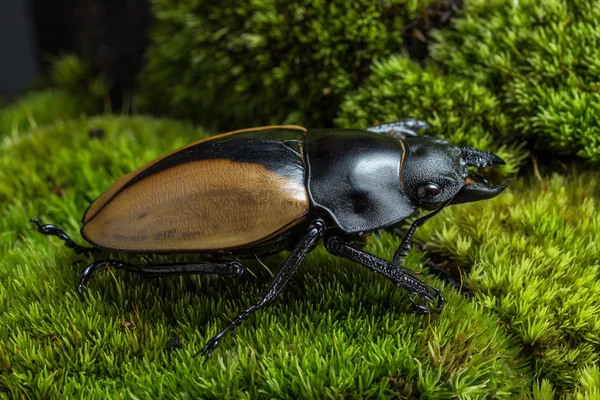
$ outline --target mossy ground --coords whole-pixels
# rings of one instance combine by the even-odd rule
[[[600,127],[597,116],[600,111],[600,2],[585,0],[480,0],[458,1],[432,0],[336,1],[257,0],[243,3],[235,2],[152,0],[155,21],[138,99],[139,109],[156,114],[193,120],[205,125],[226,129],[257,125],[295,123],[315,127],[329,127],[335,118],[341,124],[362,119],[371,110],[376,109],[380,120],[400,109],[413,118],[413,110],[432,119],[440,117],[430,107],[440,101],[454,107],[435,122],[445,130],[452,131],[459,125],[456,135],[489,145],[492,138],[499,145],[509,145],[514,138],[553,156],[568,154],[597,165],[600,161]],[[419,42],[424,49],[417,61],[428,66],[423,73],[415,63],[402,62],[402,56],[416,58],[411,43]],[[472,122],[461,117],[470,113],[478,120]],[[432,26],[437,28],[430,38],[427,32]]]
[[[535,377],[548,380],[562,395],[578,386],[585,389],[585,399],[600,395],[600,313],[600,182],[596,171],[571,171],[518,179],[511,184],[510,190],[493,201],[466,205],[445,210],[441,219],[417,232],[417,238],[427,250],[446,256],[445,270],[458,276],[464,289],[473,294],[477,303],[498,317],[507,332],[512,332],[520,342],[523,354],[527,354],[532,364]]]
[[[321,246],[311,253],[284,293],[270,308],[256,314],[226,339],[206,364],[191,355],[262,291],[286,254],[248,263],[251,271],[237,280],[214,277],[194,277],[146,279],[119,271],[102,271],[94,277],[88,298],[82,303],[76,294],[77,273],[92,259],[76,255],[60,243],[32,231],[28,219],[35,216],[63,227],[77,240],[80,215],[91,201],[124,173],[165,152],[205,136],[203,132],[186,124],[140,117],[103,117],[38,128],[27,134],[5,138],[0,149],[0,339],[0,396],[33,398],[66,396],[155,398],[160,397],[219,398],[378,398],[511,398],[523,396],[549,400],[555,395],[592,399],[600,389],[598,302],[600,295],[598,256],[600,187],[592,173],[542,176],[542,182],[527,177],[516,180],[507,193],[492,201],[450,208],[424,226],[417,237],[426,248],[451,260],[464,272],[463,286],[475,296],[465,296],[427,271],[424,254],[412,251],[406,263],[428,282],[442,288],[448,303],[441,315],[424,316],[409,314],[406,293],[361,267],[330,256]],[[401,237],[390,232],[377,232],[366,250],[390,258]],[[167,350],[167,341],[176,335],[184,342],[181,349]],[[102,138],[89,137],[91,129],[105,132]],[[184,258],[146,257],[149,261]]]

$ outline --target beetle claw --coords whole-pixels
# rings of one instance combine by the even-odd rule
[[[409,299],[415,307],[415,313],[422,314],[429,314],[433,312],[438,313],[442,310],[445,303],[445,300],[438,289],[433,287],[428,286],[425,291],[416,291],[409,294]],[[435,306],[431,308],[426,305],[420,304],[415,300],[414,295],[417,295],[420,299],[428,302]]]
[[[80,275],[80,281],[77,287],[78,292],[82,293],[88,291],[87,283],[89,282],[89,276],[84,275],[85,269]]]
[[[212,338],[214,339],[209,340],[202,349],[195,354],[194,353],[194,357],[201,355],[205,358],[204,362],[206,363],[210,357],[210,356],[214,350],[215,350],[219,343],[219,340],[216,338]]]

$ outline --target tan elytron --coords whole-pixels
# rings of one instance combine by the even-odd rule
[[[84,226],[82,233],[92,243],[105,248],[134,251],[173,251],[214,250],[242,246],[263,240],[300,220],[308,212],[309,200],[305,188],[294,181],[269,170],[260,164],[235,162],[227,159],[211,159],[185,163],[149,176],[124,189],[95,214]]]
[[[220,134],[195,142],[166,154],[148,164],[141,167],[123,176],[104,193],[92,203],[84,215],[82,222],[84,224],[88,222],[119,190],[135,177],[151,165],[156,163],[175,153],[179,152],[190,147],[195,146],[201,143],[241,133],[257,131],[269,129],[285,129],[296,130],[306,132],[306,128],[300,126],[290,125],[282,125],[280,126],[272,126],[251,128]]]

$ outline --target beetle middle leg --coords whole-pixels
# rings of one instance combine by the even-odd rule
[[[219,344],[223,337],[230,331],[234,329],[250,316],[251,313],[261,308],[274,299],[281,292],[292,276],[306,255],[314,248],[316,244],[324,234],[325,226],[324,222],[320,220],[316,220],[310,224],[306,234],[302,237],[289,256],[274,279],[261,300],[242,312],[223,330],[207,342],[205,346],[195,355],[204,354],[208,358],[212,352]]]
[[[187,263],[165,264],[150,264],[142,265],[132,264],[117,260],[109,259],[93,262],[79,274],[81,279],[77,289],[80,295],[88,290],[86,285],[93,274],[100,269],[104,268],[111,267],[137,273],[147,277],[178,276],[182,275],[203,274],[214,274],[223,276],[236,277],[241,275],[245,270],[245,265],[237,261],[208,262],[204,263]]]
[[[440,292],[437,288],[427,285],[414,276],[409,270],[395,265],[385,260],[363,251],[357,249],[351,246],[338,236],[333,236],[325,240],[325,246],[330,253],[336,256],[349,259],[370,269],[374,272],[382,275],[398,286],[405,288],[410,292],[409,298],[416,308],[417,312],[424,313],[431,313],[429,308],[416,302],[413,297],[415,294],[424,300],[428,301],[436,307],[431,311],[441,311],[445,301]]]

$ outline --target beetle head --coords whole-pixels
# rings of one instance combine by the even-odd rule
[[[402,165],[402,184],[408,196],[415,205],[425,209],[434,209],[451,200],[451,204],[456,204],[493,198],[500,193],[507,187],[508,183],[500,185],[489,184],[486,180],[470,173],[468,167],[473,166],[479,168],[505,163],[502,159],[495,155],[469,147],[460,148],[442,139],[426,136],[420,136],[407,139],[403,141],[406,152]]]

